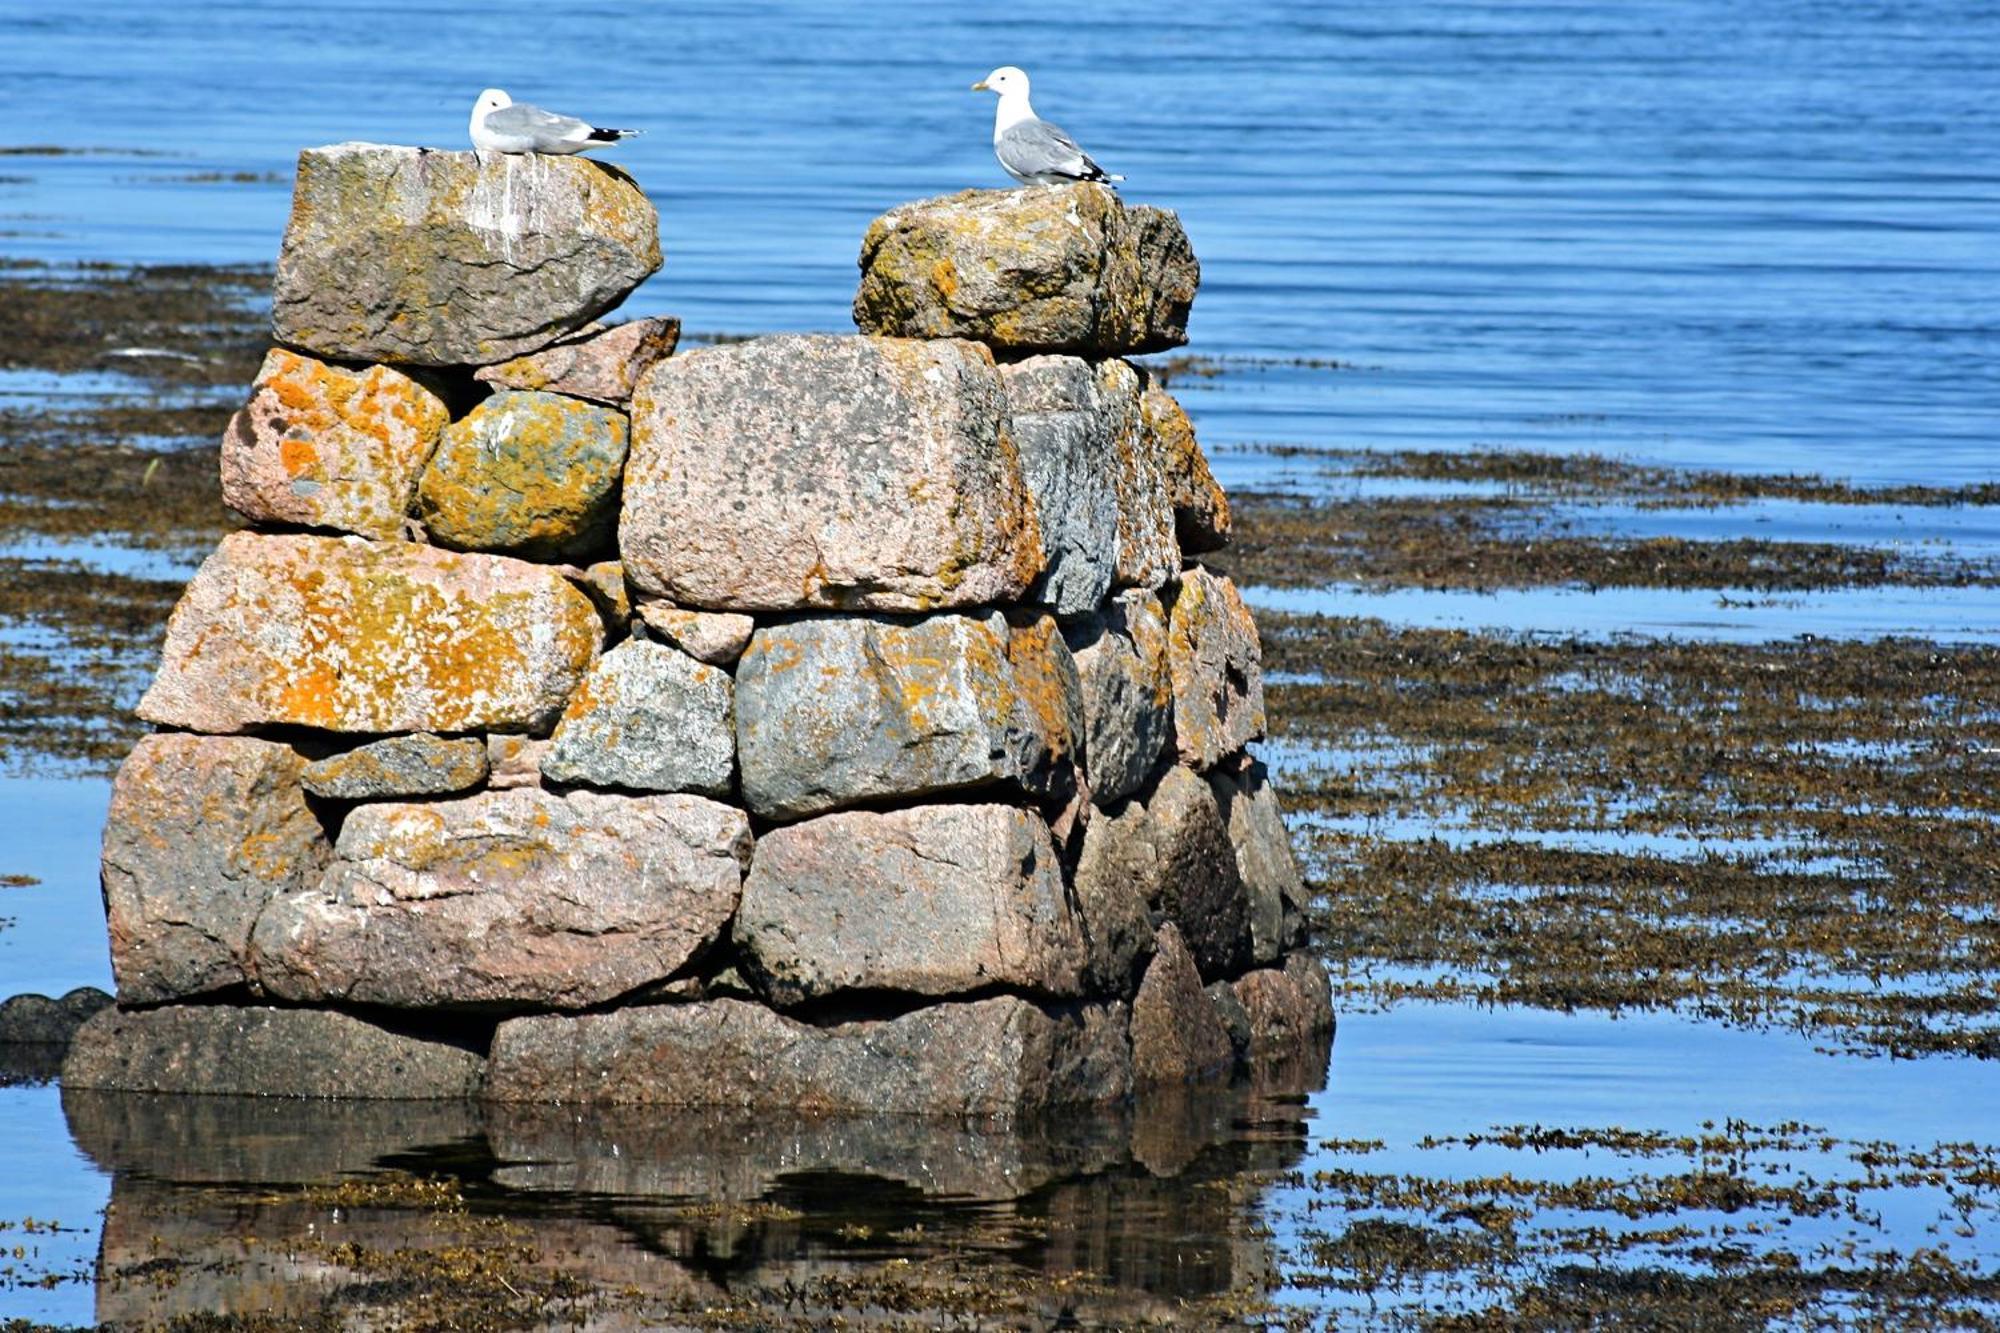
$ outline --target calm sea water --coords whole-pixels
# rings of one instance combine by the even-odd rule
[[[1993,478],[2000,420],[2000,5],[1881,0],[1648,0],[1364,5],[850,4],[254,3],[0,0],[0,142],[94,151],[0,157],[0,256],[58,261],[263,263],[273,258],[298,148],[352,138],[461,147],[469,104],[483,86],[649,133],[613,153],[659,205],[668,264],[631,302],[636,313],[678,313],[692,330],[845,329],[859,236],[870,217],[911,197],[1005,183],[988,151],[992,103],[966,86],[1001,62],[1030,69],[1040,113],[1065,125],[1143,201],[1179,209],[1205,267],[1190,350],[1230,360],[1230,374],[1179,386],[1230,485],[1263,478],[1267,464],[1227,446],[1276,441],[1348,447],[1500,447],[1613,453],[1653,463],[1947,485]],[[1415,1007],[1344,1020],[1327,1090],[1309,1099],[1310,1134],[1384,1138],[1391,1147],[1515,1119],[1689,1127],[1707,1118],[1802,1119],[1912,1141],[1976,1132],[1959,1108],[2000,1105],[2000,1079],[1989,1064],[1836,1060],[1788,1034],[1736,1034],[1675,1017],[1632,1021]],[[105,981],[93,865],[103,783],[12,779],[0,784],[2,866],[46,881],[0,902],[0,993]],[[1739,635],[1930,630],[1949,637],[2000,638],[2000,612],[1989,594],[1938,602],[1897,592],[1725,615],[1703,598],[1439,599],[1333,604],[1411,620]],[[91,1157],[49,1089],[0,1090],[0,1143],[30,1145],[28,1169],[0,1172],[0,1219],[61,1213],[87,1266],[115,1155]],[[88,1320],[88,1289],[0,1290],[0,1314]],[[1954,517],[1932,535],[1917,517],[1909,540],[1990,533],[1992,522]],[[194,180],[216,172],[275,176],[270,184]]]

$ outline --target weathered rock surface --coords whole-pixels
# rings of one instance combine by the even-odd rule
[[[1030,595],[1067,619],[1091,613],[1114,584],[1155,587],[1177,574],[1179,563],[1169,491],[1154,440],[1144,432],[1139,411],[1140,377],[1125,361],[1113,360],[1094,365],[1074,356],[1039,356],[1002,366],[1022,468],[1040,523],[1049,565]]]
[[[542,777],[541,766],[552,747],[552,741],[513,734],[492,734],[487,737],[489,771],[487,781],[489,787],[496,790],[540,786]]]
[[[1001,805],[938,805],[893,811],[835,813],[769,832],[759,842],[733,929],[734,937],[763,993],[785,1007],[855,990],[889,990],[943,997],[998,985],[1062,998],[1080,993],[1086,950],[1047,828],[1035,813]]]
[[[1125,205],[1109,187],[1087,184],[1059,189],[973,190],[905,205],[875,219],[863,239],[854,319],[863,332],[923,338],[969,338],[1009,352],[1065,352],[1097,358],[1160,350],[1186,343],[1186,321],[1199,281],[1199,267],[1176,214],[1156,208]]]
[[[122,765],[113,786],[104,835],[101,869],[112,963],[120,994],[129,1003],[152,1003],[242,984],[251,928],[269,900],[316,882],[332,851],[300,785],[306,761],[287,745],[241,737],[207,737],[172,733],[143,736]]]
[[[495,1009],[592,1006],[667,977],[722,933],[736,906],[752,839],[743,813],[699,797],[682,795],[627,797],[518,788],[447,802],[365,805],[348,816],[323,882],[273,902],[256,926],[252,967],[266,993],[293,1001]]]
[[[672,354],[680,336],[680,321],[669,316],[635,320],[608,328],[591,326],[535,353],[478,370],[474,379],[510,389],[549,391],[622,408],[627,405],[638,382],[654,365]]]
[[[445,430],[419,484],[419,514],[432,541],[456,549],[504,552],[540,560],[561,560],[609,549],[617,519],[617,492],[628,449],[628,426],[623,412],[553,393],[505,390],[491,396]]]
[[[405,1035],[336,1011],[204,1005],[138,1010],[105,1009],[83,1025],[74,1038],[62,1072],[63,1088],[222,1095],[394,1099],[462,1098],[478,1095],[485,1063],[478,1054],[452,1044]]]
[[[1208,776],[1232,843],[1247,898],[1253,961],[1262,964],[1272,963],[1296,943],[1306,894],[1281,811],[1265,765],[1253,759],[1239,771],[1212,770]]]
[[[1157,933],[1154,952],[1132,1004],[1131,1035],[1135,1084],[1148,1085],[1184,1082],[1229,1070],[1235,1057],[1229,1033],[1205,992],[1193,959],[1175,926],[1167,923]]]
[[[728,674],[665,644],[630,639],[601,656],[569,702],[553,736],[554,745],[542,765],[543,777],[558,783],[723,796],[731,791],[735,762],[734,687]]]
[[[1008,428],[1005,396],[989,353],[966,343],[787,335],[698,351],[663,362],[646,375],[633,399],[633,441],[618,537],[628,576],[638,590],[690,608],[729,611],[819,608],[916,611],[1014,600],[1025,591],[1044,563],[1040,533]]]
[[[1092,944],[1094,973],[1108,978],[1122,975],[1150,943],[1154,925],[1175,924],[1194,956],[1202,976],[1211,980],[1239,973],[1249,961],[1250,941],[1244,890],[1227,832],[1212,792],[1199,776],[1182,767],[1170,768],[1144,800],[1132,799],[1118,813],[1100,812],[1089,824],[1074,878],[1076,894]]]
[[[373,800],[405,796],[447,794],[473,789],[486,779],[489,767],[486,741],[476,737],[450,739],[427,733],[414,733],[382,739],[311,763],[302,772],[305,790],[316,796],[342,800]]]
[[[87,986],[75,988],[58,998],[29,993],[12,996],[0,1002],[0,1047],[24,1045],[49,1046],[67,1045],[84,1022],[112,1003],[112,997],[101,990]]]
[[[758,628],[736,671],[738,750],[744,796],[752,809],[767,818],[795,818],[878,797],[918,797],[1003,783],[1034,793],[1063,794],[1083,730],[1076,668],[1051,618],[1014,628],[997,612],[981,617],[937,615],[911,621],[824,616]]]
[[[333,359],[443,366],[491,364],[539,350],[614,307],[661,265],[657,213],[622,171],[581,157],[450,152],[346,142],[300,153],[291,215],[279,256],[273,300],[275,340]]]
[[[487,1095],[498,1101],[608,1102],[771,1109],[816,1113],[856,1110],[945,1115],[1010,1115],[1062,1104],[1116,1100],[1132,1086],[1125,1006],[1073,1006],[1051,1011],[1010,996],[930,1006],[894,1018],[815,1027],[749,1002],[721,998],[697,1004],[630,1007],[600,1014],[526,1017],[503,1022],[495,1033]]]
[[[622,637],[628,629],[634,612],[628,588],[624,579],[622,561],[603,559],[577,571],[574,566],[564,567],[563,572],[577,588],[588,596],[596,607],[608,633],[614,637]]]
[[[446,553],[423,545],[239,532],[228,535],[195,575],[169,622],[161,669],[137,710],[147,721],[223,734],[265,724],[292,724],[343,732],[460,731],[484,728],[542,730],[552,723],[601,645],[602,625],[590,601],[552,570],[499,556]]]
[[[1085,722],[1085,754],[1092,799],[1100,806],[1111,807],[1145,786],[1167,752],[1173,738],[1174,694],[1167,656],[1167,617],[1157,597],[1148,590],[1131,590],[1107,601],[1098,615],[1065,628],[1065,640],[1072,651],[1080,679]]]
[[[1197,440],[1190,418],[1173,396],[1157,386],[1149,386],[1141,398],[1142,415],[1167,482],[1180,550],[1191,555],[1222,549],[1229,541],[1231,521],[1227,497],[1212,473]]]
[[[724,668],[733,667],[748,645],[756,624],[751,616],[738,613],[697,611],[678,607],[669,602],[651,600],[641,602],[636,609],[647,629],[699,661]]]
[[[1261,671],[1261,652],[1255,622],[1230,579],[1195,567],[1184,574],[1169,617],[1168,658],[1174,687],[1176,743],[1183,763],[1205,770],[1263,734],[1266,723]]]
[[[373,537],[399,537],[416,492],[416,484],[448,421],[447,405],[429,387],[386,365],[350,370],[279,348],[267,353],[246,405],[231,418],[220,451],[223,498],[230,507],[253,521],[338,529]]]
[[[1256,969],[1235,980],[1230,988],[1248,1016],[1249,1041],[1244,1053],[1248,1060],[1289,1058],[1311,1047],[1309,1039],[1332,1029],[1334,1023],[1329,982],[1321,962],[1301,951],[1286,957],[1283,967]]]

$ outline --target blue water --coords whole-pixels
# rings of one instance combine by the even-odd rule
[[[288,208],[284,183],[196,183],[201,172],[287,175],[299,147],[354,138],[460,147],[471,100],[483,86],[649,133],[612,153],[659,205],[667,262],[629,309],[680,315],[692,331],[844,330],[860,234],[869,218],[904,199],[1004,182],[987,148],[992,102],[965,86],[1002,62],[1029,68],[1041,113],[1066,125],[1142,201],[1179,209],[1205,267],[1190,351],[1222,359],[1227,374],[1177,383],[1226,482],[1350,494],[1309,464],[1230,447],[1276,441],[1345,448],[1500,448],[1609,453],[1652,464],[1939,485],[1992,480],[2000,418],[2000,4],[1873,0],[1662,0],[1187,6],[1130,3],[554,5],[518,0],[291,3],[0,0],[0,142],[105,150],[73,156],[0,155],[0,256],[56,261],[269,263]],[[2000,1068],[1966,1061],[1857,1061],[1819,1054],[1800,1036],[1730,1032],[1680,1016],[1638,1020],[1412,1006],[1345,1019],[1328,1088],[1310,1102],[1318,1133],[1384,1138],[1397,1155],[1418,1139],[1516,1119],[1686,1129],[1706,1118],[1799,1119],[1910,1142],[1978,1134],[2000,1097]],[[1267,593],[1262,604],[1427,623],[1745,638],[1895,633],[2000,641],[2000,604],[1990,590],[1886,590],[1729,602],[1711,593]],[[42,886],[0,891],[0,994],[105,980],[93,865],[102,782],[0,782],[0,871],[40,875]],[[69,1145],[53,1090],[0,1089],[0,1141],[36,1144],[28,1169],[0,1172],[0,1220],[101,1206],[104,1177]],[[1990,513],[1909,510],[1833,538],[1991,547]],[[0,1290],[0,1314],[90,1320],[90,1292]],[[1772,536],[1769,506],[1670,520],[1694,536]],[[105,388],[1,381],[9,396]],[[1820,512],[1793,532],[1822,539],[1843,521]],[[1299,1198],[1281,1193],[1267,1205],[1281,1224]]]

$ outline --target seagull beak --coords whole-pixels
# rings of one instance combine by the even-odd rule
[[[984,91],[989,90],[989,85],[984,79],[970,86],[970,90],[975,91]]]

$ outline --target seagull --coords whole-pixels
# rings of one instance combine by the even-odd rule
[[[573,154],[615,144],[642,131],[597,128],[580,119],[553,113],[531,104],[513,102],[505,91],[489,88],[480,94],[470,117],[470,137],[476,150],[515,153]]]
[[[991,91],[1000,95],[994,123],[994,149],[1001,166],[1015,179],[1024,184],[1062,184],[1083,181],[1112,182],[1124,180],[1123,176],[1106,174],[1061,127],[1037,118],[1029,102],[1029,78],[1020,68],[1009,66],[999,68],[971,87],[973,91]]]

